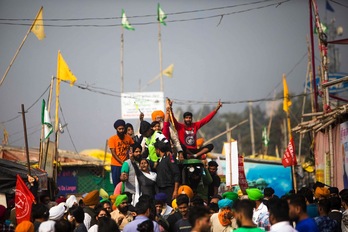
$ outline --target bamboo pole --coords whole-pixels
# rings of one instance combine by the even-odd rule
[[[158,24],[158,39],[159,53],[160,69],[160,91],[163,92],[164,92],[163,78],[162,61],[162,51],[161,34],[161,26],[159,21]]]
[[[31,26],[24,37],[19,47],[18,47],[16,52],[10,63],[5,72],[0,82],[0,86],[1,86],[7,75],[14,62],[18,55],[28,36],[32,29],[37,18],[41,11],[42,11],[43,8],[42,5],[36,16],[34,21],[33,22]]]
[[[121,93],[125,92],[124,91],[124,30],[122,26],[121,28],[121,41],[120,62],[120,67],[121,83]]]
[[[252,102],[249,102],[249,113],[250,127],[251,141],[252,151],[252,155],[255,155],[255,143],[254,134],[253,119],[252,106]]]
[[[25,141],[26,159],[27,157],[28,172],[29,176],[31,176],[30,163],[29,155],[28,140],[27,135],[26,120],[25,115],[24,104],[21,104],[21,110],[23,122],[24,135]]]

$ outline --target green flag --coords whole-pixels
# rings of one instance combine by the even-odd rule
[[[326,33],[328,30],[328,28],[325,24],[321,23],[320,22],[321,26],[322,32]],[[317,34],[318,34],[318,29],[316,26],[314,29],[314,33]]]
[[[42,104],[41,121],[41,122],[44,127],[44,139],[46,139],[50,136],[53,131],[53,127],[50,120],[49,113],[47,109],[45,104],[45,100],[43,100]]]
[[[159,3],[158,2],[157,13],[157,20],[162,24],[166,26],[166,22],[164,21],[167,17],[167,16],[161,8]]]
[[[122,27],[128,30],[135,30],[135,28],[131,26],[127,18],[124,10],[122,8],[122,19],[121,24],[122,22]]]
[[[267,147],[269,143],[269,139],[267,135],[267,132],[266,127],[264,127],[262,133],[262,140],[265,146]]]

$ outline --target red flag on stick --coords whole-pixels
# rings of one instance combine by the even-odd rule
[[[282,163],[284,167],[293,166],[293,165],[297,165],[297,162],[295,153],[295,149],[294,145],[293,138],[290,138],[290,140],[287,148],[282,159]]]
[[[17,174],[16,188],[15,197],[15,207],[16,211],[17,225],[21,222],[26,220],[30,221],[31,214],[32,204],[35,200],[35,198],[26,185],[20,176]]]

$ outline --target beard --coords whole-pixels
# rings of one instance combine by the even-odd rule
[[[118,208],[121,213],[125,215],[126,213],[127,215],[128,210],[128,206],[123,206],[125,207],[120,207]]]
[[[137,155],[139,156],[134,156],[134,160],[139,163],[140,163],[140,162],[142,159],[141,155]]]
[[[123,140],[125,136],[125,134],[126,133],[122,132],[121,133],[117,131],[117,134],[120,139]]]

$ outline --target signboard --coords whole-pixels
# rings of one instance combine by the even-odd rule
[[[339,83],[330,87],[329,88],[329,93],[340,93],[347,90],[348,86],[348,82],[342,82],[340,83]],[[337,80],[346,76],[348,76],[348,74],[346,73],[334,73],[332,74],[328,74],[328,77],[329,81]],[[318,87],[319,89],[320,78],[318,75],[316,78],[316,84]],[[310,90],[311,82],[307,82],[307,89]]]
[[[78,184],[77,177],[77,173],[73,170],[63,170],[63,171],[59,173],[57,180],[57,185],[59,190],[59,194],[61,195],[74,194],[78,192],[77,188]]]
[[[225,170],[226,178],[226,187],[231,186],[238,185],[239,180],[239,176],[238,157],[238,146],[237,141],[235,141],[228,143],[229,142],[224,143],[224,148],[226,160]]]
[[[145,118],[151,118],[152,111],[159,110],[164,110],[164,96],[163,92],[131,92],[127,93],[121,93],[121,110],[123,119],[139,119],[140,110],[143,113]]]

